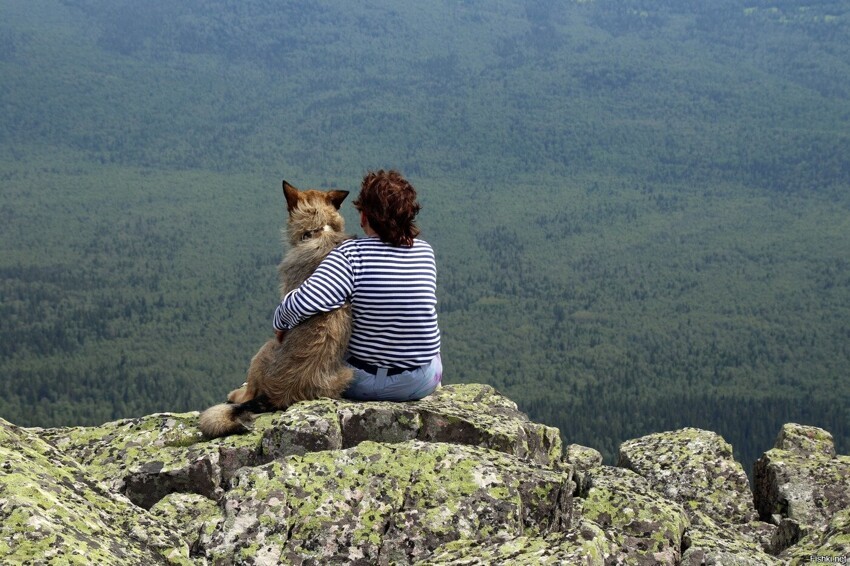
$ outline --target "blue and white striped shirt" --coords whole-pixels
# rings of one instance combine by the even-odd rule
[[[330,253],[313,274],[298,288],[288,293],[275,311],[274,327],[279,330],[290,329],[311,316],[338,308],[351,301],[353,321],[349,352],[354,357],[380,367],[405,367],[428,364],[440,351],[440,337],[436,309],[436,265],[433,250],[426,241],[415,239],[412,247],[394,247],[375,237],[346,240]]]

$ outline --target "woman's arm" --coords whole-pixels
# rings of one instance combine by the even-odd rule
[[[273,317],[273,324],[276,331],[286,331],[313,315],[334,310],[343,306],[349,299],[353,291],[353,271],[348,258],[338,250],[333,250],[322,262],[313,274],[297,288],[289,292],[278,306]]]

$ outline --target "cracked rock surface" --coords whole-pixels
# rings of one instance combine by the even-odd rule
[[[784,426],[774,447],[756,463],[754,494],[729,445],[714,432],[691,429],[663,432],[622,443],[618,467],[604,465],[598,450],[573,444],[563,447],[559,430],[530,421],[514,403],[487,385],[447,385],[429,398],[411,403],[353,402],[327,399],[298,403],[286,411],[261,415],[247,434],[204,442],[196,426],[198,413],[152,415],[89,427],[25,429],[0,421],[0,563],[19,564],[587,564],[795,564],[807,562],[811,556],[850,556],[850,491],[847,456],[836,455],[828,431],[792,424]]]

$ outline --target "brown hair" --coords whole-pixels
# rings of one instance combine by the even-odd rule
[[[388,171],[380,170],[365,175],[361,185],[361,190],[357,198],[353,203],[357,210],[365,214],[370,226],[377,234],[381,240],[395,246],[410,247],[420,232],[414,221],[421,208],[418,202],[415,188],[399,173],[393,170]]]

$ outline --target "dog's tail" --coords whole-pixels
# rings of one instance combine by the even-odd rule
[[[252,425],[257,413],[269,412],[275,409],[264,394],[243,403],[223,403],[210,407],[200,414],[198,426],[206,439],[211,439],[230,435],[248,432],[252,429]]]

